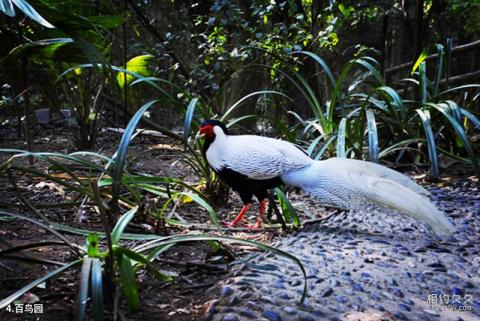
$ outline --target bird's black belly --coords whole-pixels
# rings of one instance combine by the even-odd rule
[[[257,180],[251,179],[244,175],[228,168],[224,168],[217,173],[222,180],[234,190],[238,192],[244,204],[251,203],[253,194],[260,201],[267,197],[268,197],[268,189],[274,188],[283,185],[283,183],[280,177],[276,177],[269,179],[261,180]]]

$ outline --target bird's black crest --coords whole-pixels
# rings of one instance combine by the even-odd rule
[[[219,126],[224,132],[227,136],[229,133],[227,127],[221,122],[217,120],[212,119],[208,119],[202,122],[200,127],[202,127],[208,125],[215,126]]]

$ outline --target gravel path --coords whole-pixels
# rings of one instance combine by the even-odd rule
[[[425,228],[406,217],[373,209],[368,209],[352,213],[342,213],[313,226],[304,229],[279,241],[276,246],[293,254],[302,260],[308,275],[308,296],[303,304],[299,304],[303,282],[299,268],[290,261],[271,254],[263,254],[236,268],[225,281],[215,290],[217,299],[212,301],[205,316],[206,320],[234,321],[239,320],[305,320],[480,320],[480,193],[476,182],[466,180],[456,183],[456,187],[430,188],[438,207],[453,219],[458,231],[446,241],[435,240]]]

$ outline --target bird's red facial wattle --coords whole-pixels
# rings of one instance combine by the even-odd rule
[[[215,135],[213,130],[213,126],[209,124],[202,126],[199,130],[199,135],[204,136],[210,139],[212,139]]]

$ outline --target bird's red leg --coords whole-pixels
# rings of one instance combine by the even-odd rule
[[[252,206],[251,202],[243,206],[240,212],[237,216],[232,222],[228,224],[229,227],[233,227],[237,225],[242,219],[245,214]]]
[[[252,227],[248,227],[250,228],[257,229],[261,228],[266,205],[267,200],[265,199],[263,199],[259,204],[259,215],[257,218],[256,224]]]

